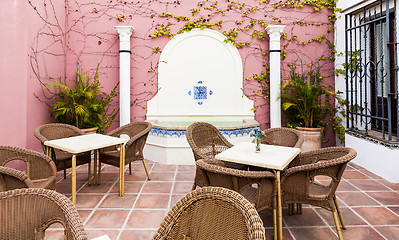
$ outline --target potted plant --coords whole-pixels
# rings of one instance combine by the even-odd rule
[[[331,103],[333,99],[338,101],[339,105],[343,106],[343,101],[340,97],[341,92],[335,92],[334,87],[332,86],[323,85],[322,82],[323,78],[320,73],[321,67],[312,68],[307,72],[301,74],[296,72],[296,67],[294,63],[290,67],[290,76],[287,82],[282,85],[281,95],[282,107],[288,127],[296,128],[304,134],[304,143],[300,150],[307,151],[320,148],[322,140],[322,134],[324,134],[327,124],[326,120],[330,117],[333,117],[337,111],[335,104]],[[333,118],[334,130],[342,129],[338,118]],[[340,139],[343,140],[342,131],[339,134]]]
[[[265,136],[264,132],[259,129],[255,129],[250,133],[250,137],[255,137],[256,147],[255,146],[255,151],[256,153],[260,153],[261,149],[260,148],[260,144],[263,136]]]
[[[98,129],[97,131],[101,133],[108,129],[114,120],[118,111],[114,109],[110,110],[110,104],[116,96],[116,90],[118,83],[109,94],[103,92],[98,77],[98,72],[99,66],[97,66],[93,81],[91,81],[89,73],[85,72],[81,69],[76,70],[77,78],[73,81],[73,85],[70,87],[58,80],[57,80],[45,85],[48,89],[54,89],[56,90],[50,98],[52,102],[51,106],[53,111],[53,117],[59,122],[73,125],[83,129]]]

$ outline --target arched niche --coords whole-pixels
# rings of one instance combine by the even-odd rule
[[[237,48],[230,43],[224,42],[227,37],[216,31],[208,29],[203,30],[194,29],[178,35],[167,43],[160,57],[158,71],[158,93],[147,103],[147,119],[162,121],[204,121],[221,120],[226,121],[230,120],[234,121],[255,118],[251,110],[254,103],[243,94],[243,70],[241,58]]]

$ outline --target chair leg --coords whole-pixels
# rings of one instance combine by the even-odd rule
[[[147,167],[144,159],[142,160],[143,164],[143,165],[145,169],[148,179],[149,180],[151,180]]]
[[[98,177],[97,182],[98,180],[97,184],[100,185],[101,181],[101,163],[99,160],[98,167]]]
[[[343,239],[340,227],[338,220],[338,219],[337,215],[335,211],[331,212],[333,213],[334,222],[337,230],[338,236],[340,240],[344,240]]]
[[[91,185],[91,162],[89,162],[88,165],[88,185]]]
[[[296,214],[301,215],[302,213],[302,204],[300,203],[296,203],[297,210]]]
[[[130,176],[132,172],[131,169],[131,163],[129,163],[129,174]]]
[[[340,220],[342,226],[342,230],[343,228],[345,231],[346,227],[341,213],[337,200],[336,201],[336,197],[333,198],[334,202],[334,203],[338,213],[338,216]]]
[[[64,179],[66,179],[66,169],[64,169]]]
[[[278,236],[277,218],[277,212],[276,208],[273,208],[273,218],[274,234],[274,240],[277,240]],[[291,205],[290,203],[289,206]]]
[[[293,215],[293,204],[289,203],[288,206],[288,214],[289,216]]]

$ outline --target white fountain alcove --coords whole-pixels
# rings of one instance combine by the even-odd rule
[[[149,160],[169,164],[195,164],[192,152],[186,140],[185,133],[186,128],[193,122],[204,121],[215,125],[229,141],[235,144],[242,141],[251,141],[249,134],[254,128],[258,128],[259,124],[254,119],[253,102],[243,94],[243,70],[241,58],[237,49],[230,43],[223,42],[227,37],[216,31],[207,29],[203,30],[195,29],[188,32],[175,36],[165,47],[160,57],[158,71],[158,93],[147,104],[147,120],[153,124],[153,128],[150,133],[144,151],[144,157]]]

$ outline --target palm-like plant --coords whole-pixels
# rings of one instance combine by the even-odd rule
[[[98,127],[100,133],[109,128],[115,118],[118,111],[114,109],[110,111],[110,104],[116,96],[116,90],[118,83],[109,94],[102,92],[98,77],[98,65],[97,67],[93,81],[90,80],[90,75],[81,69],[76,70],[77,78],[73,80],[74,86],[70,87],[57,80],[45,85],[49,89],[54,88],[57,90],[51,98],[53,100],[52,107],[54,118],[59,122],[73,125],[82,128]]]
[[[335,92],[333,86],[328,86],[321,84],[323,78],[320,74],[320,67],[310,70],[309,72],[300,74],[296,72],[296,67],[294,63],[290,67],[290,77],[288,82],[282,86],[281,101],[282,99],[282,106],[288,124],[287,125],[291,127],[298,127],[298,126],[310,128],[326,127],[325,120],[327,116],[335,114],[335,106],[330,102],[333,98],[341,101],[339,96],[341,92]]]

